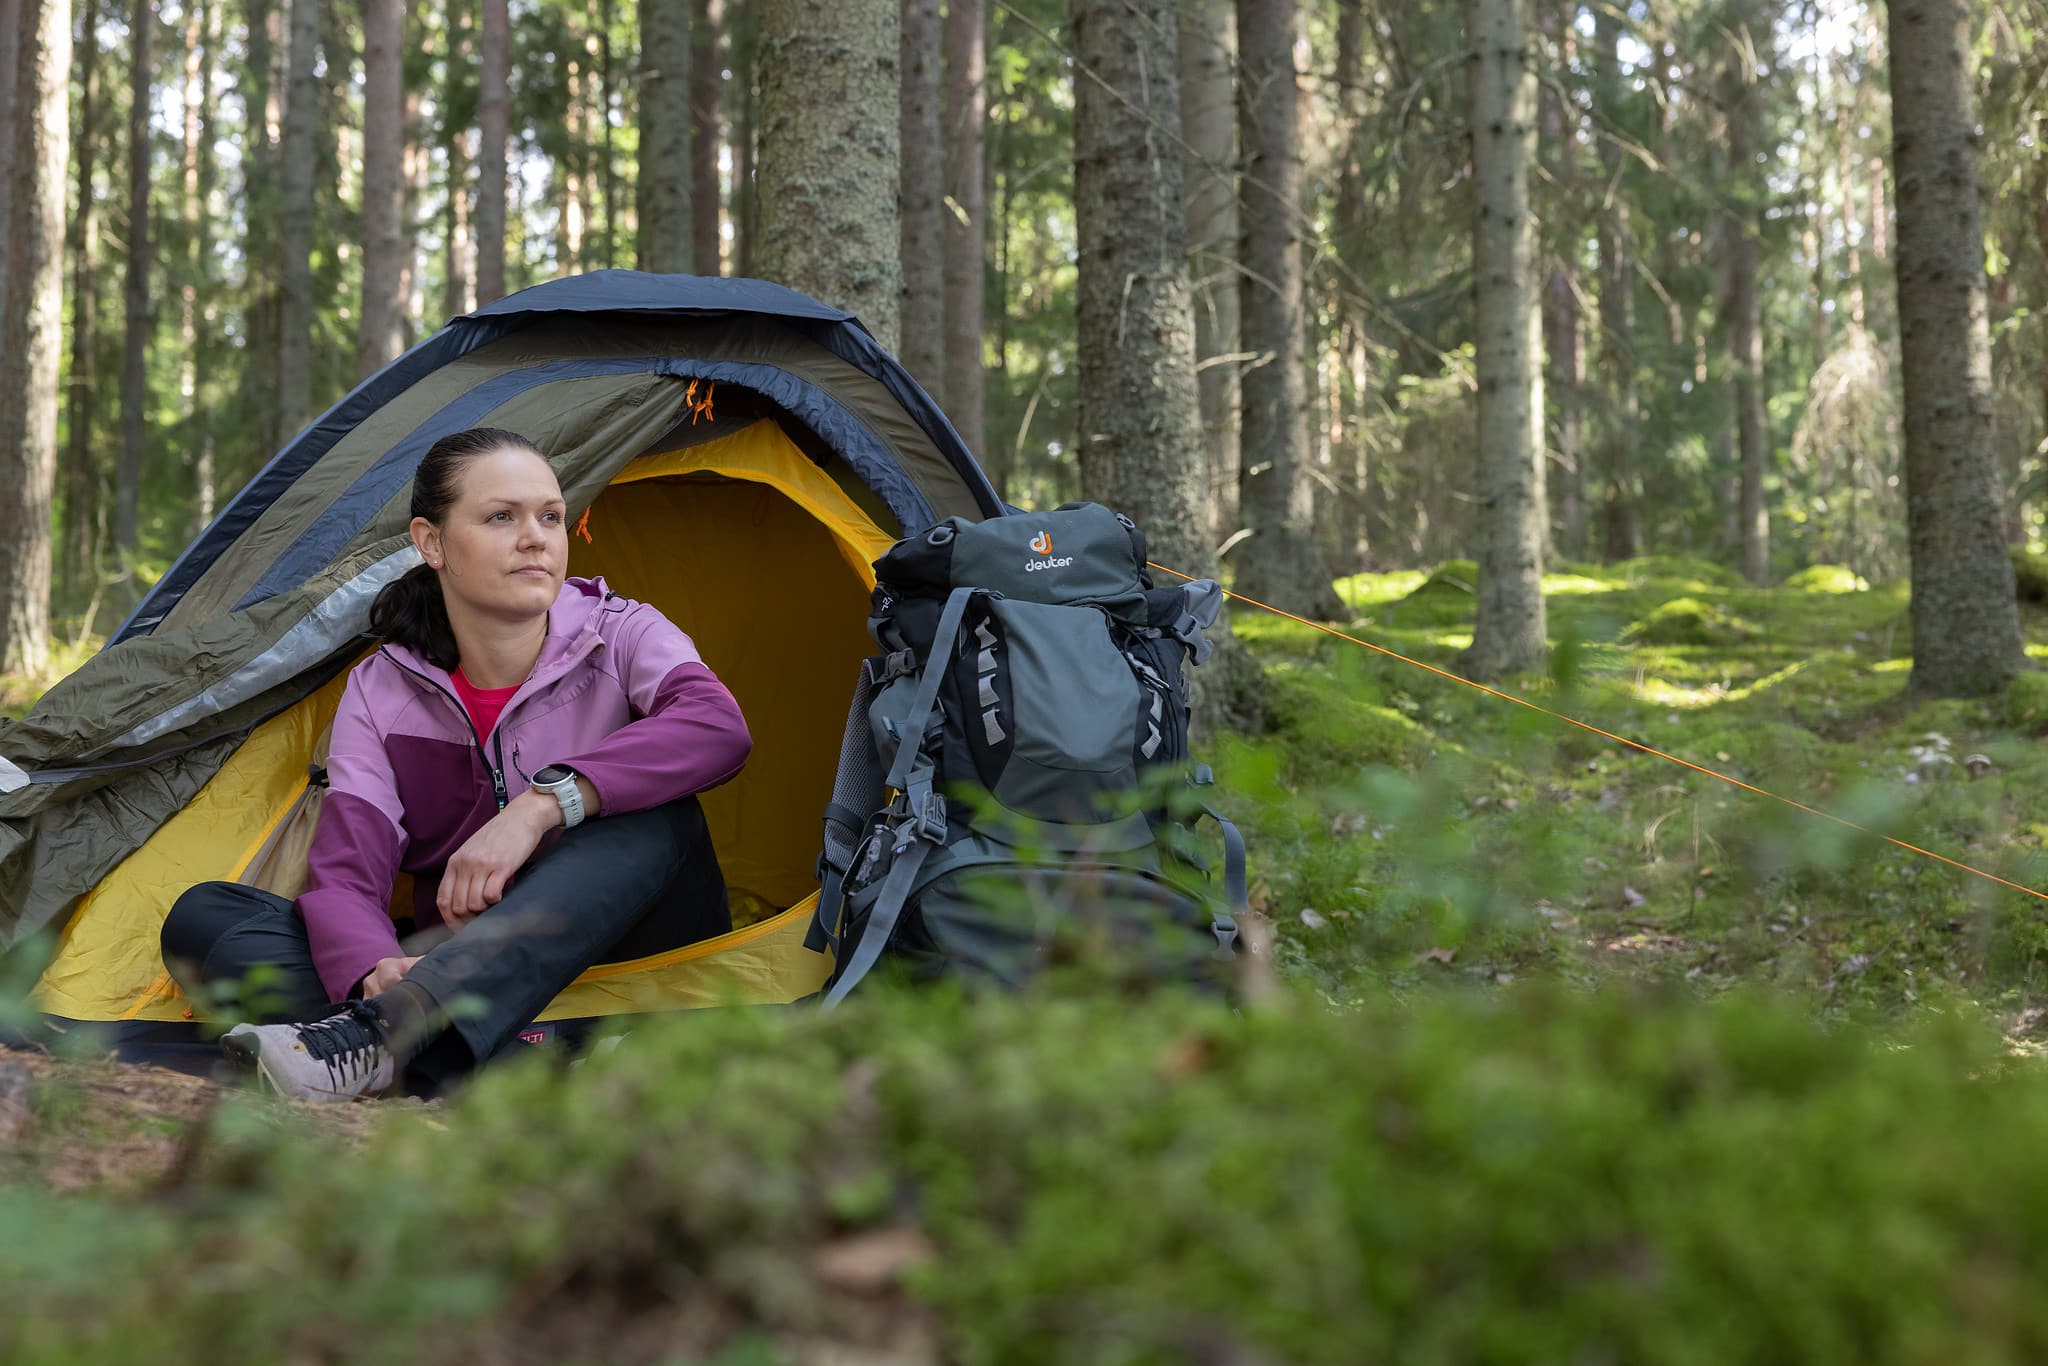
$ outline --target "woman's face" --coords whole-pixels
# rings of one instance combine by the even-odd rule
[[[567,568],[566,506],[553,471],[545,460],[526,450],[505,448],[474,458],[463,467],[458,478],[459,495],[438,528],[424,519],[414,519],[413,536],[428,564],[436,568],[452,616],[466,612],[511,621],[527,621],[545,614],[555,601]]]

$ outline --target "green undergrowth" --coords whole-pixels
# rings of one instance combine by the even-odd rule
[[[731,1010],[648,1024],[574,1071],[529,1061],[499,1069],[444,1111],[397,1113],[355,1151],[283,1126],[263,1103],[229,1103],[204,1123],[176,1180],[126,1197],[0,1187],[0,1355],[13,1366],[145,1360],[417,1361],[426,1342],[436,1360],[778,1363],[828,1359],[997,1363],[1628,1361],[2030,1361],[2046,1353],[2048,1170],[2039,1160],[2048,1078],[2009,1057],[1968,1009],[1923,1010],[1881,1036],[1817,1023],[1801,1004],[1755,995],[1701,1005],[1678,992],[1523,985],[1506,992],[1372,998],[1340,1012],[1294,997],[1242,1014],[1199,1000],[1132,1001],[1102,987],[995,1000],[875,993],[842,1012]]]
[[[1268,735],[1223,742],[1216,767],[1253,842],[1257,898],[1279,925],[1281,962],[1338,1002],[1368,987],[1512,981],[1537,973],[1587,983],[1615,976],[1685,981],[1706,992],[1758,981],[1799,992],[1822,1012],[1897,1012],[1938,991],[1960,991],[2016,1017],[2048,995],[2048,917],[2042,902],[1885,842],[1888,835],[2023,884],[2047,888],[2048,674],[2024,673],[2003,697],[1917,703],[1908,698],[1910,643],[1905,585],[1870,587],[1845,568],[1818,565],[1781,587],[1757,590],[1709,563],[1657,557],[1606,567],[1571,565],[1545,580],[1552,654],[1548,673],[1495,681],[1499,691],[1621,737],[1599,736],[1416,666],[1453,671],[1470,641],[1474,603],[1462,562],[1432,574],[1362,575],[1339,583],[1352,634],[1404,660],[1240,608],[1233,626],[1267,665],[1274,720]],[[1867,827],[1860,834],[1671,761],[1676,758]],[[2048,642],[2048,615],[2023,607],[2029,642]]]

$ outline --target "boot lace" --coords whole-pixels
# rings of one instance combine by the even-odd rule
[[[371,1074],[381,1059],[385,1041],[382,1018],[375,1007],[364,1001],[350,1001],[343,1010],[325,1019],[297,1027],[298,1036],[311,1058],[325,1063],[336,1084]]]

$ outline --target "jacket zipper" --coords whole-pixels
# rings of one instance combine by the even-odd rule
[[[502,732],[494,728],[493,739],[499,761],[494,767],[486,751],[482,737],[477,731],[473,720],[454,692],[427,675],[405,664],[387,651],[381,648],[378,652],[390,660],[394,665],[425,682],[450,700],[464,720],[475,742],[478,756],[491,776],[497,809],[502,810],[508,805],[508,790],[503,768]]]

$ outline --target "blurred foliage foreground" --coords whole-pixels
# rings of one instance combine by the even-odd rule
[[[574,1067],[540,1055],[491,1072],[449,1104],[350,1106],[347,1120],[214,1088],[143,1114],[112,1103],[107,1065],[0,1055],[0,1359],[12,1363],[156,1360],[903,1362],[2031,1361],[2048,1357],[2048,1164],[2048,1078],[2033,1057],[2048,926],[2039,903],[1293,625],[1239,616],[1238,629],[1267,664],[1272,731],[1218,746],[1218,768],[1254,841],[1257,898],[1276,924],[1280,988],[1257,1007],[1128,992],[1099,975],[1008,998],[874,991],[842,1011],[738,1009],[646,1022]],[[2048,686],[2031,674],[1998,699],[1910,703],[1904,594],[1820,569],[1771,591],[1745,590],[1706,564],[1643,561],[1552,576],[1553,674],[1507,685],[1526,697],[2026,883],[2040,884]],[[1357,632],[1431,663],[1450,664],[1470,637],[1470,566],[1344,582]]]

